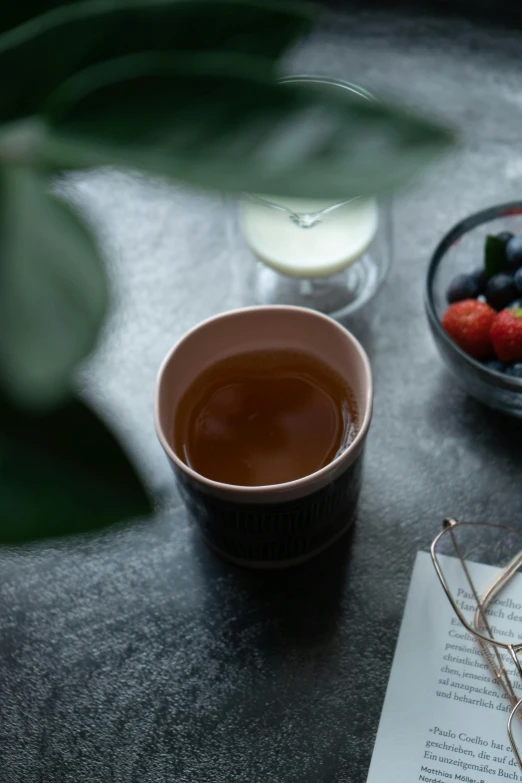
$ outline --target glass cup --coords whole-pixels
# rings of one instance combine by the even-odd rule
[[[357,197],[335,202],[277,198],[256,194],[244,194],[239,203],[235,203],[230,238],[242,302],[246,304],[287,304],[311,308],[335,318],[340,318],[354,313],[373,297],[386,277],[390,265],[391,225],[389,203],[373,198]],[[282,79],[281,83],[313,83],[351,91],[362,100],[373,100],[372,96],[361,88],[347,82],[310,76],[296,76]]]

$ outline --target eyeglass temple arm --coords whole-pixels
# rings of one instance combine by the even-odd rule
[[[512,727],[512,723],[515,715],[520,718],[520,711],[519,709],[522,703],[522,698],[514,707],[509,717],[507,725],[507,729],[511,748],[515,756],[520,770],[522,771],[522,760],[521,756],[517,747],[517,742],[513,734]]]

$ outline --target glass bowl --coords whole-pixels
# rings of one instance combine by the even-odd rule
[[[495,206],[472,215],[460,222],[445,235],[434,252],[428,270],[425,287],[425,305],[429,324],[437,346],[443,359],[468,393],[489,406],[522,419],[522,379],[514,378],[488,368],[462,351],[443,330],[441,319],[447,307],[446,292],[451,281],[457,274],[471,272],[482,264],[484,259],[484,246],[487,235],[507,231],[522,235],[522,200]]]

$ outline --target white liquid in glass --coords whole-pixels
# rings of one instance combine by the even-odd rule
[[[358,198],[345,204],[326,214],[308,228],[298,225],[288,213],[263,204],[246,200],[241,203],[240,216],[241,229],[247,243],[258,258],[277,271],[290,276],[309,278],[328,276],[338,273],[361,257],[366,251],[374,238],[378,228],[378,206],[376,200]],[[301,216],[316,213],[328,207],[329,203],[296,199],[277,199],[276,203]]]

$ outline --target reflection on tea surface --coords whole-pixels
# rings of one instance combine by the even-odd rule
[[[313,473],[328,464],[351,443],[355,435],[356,413],[353,394],[343,379],[323,362],[305,353],[279,350],[244,353],[218,362],[202,373],[184,394],[177,411],[174,429],[174,448],[187,464],[203,476],[224,483],[243,486],[263,486],[291,481]]]

